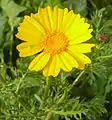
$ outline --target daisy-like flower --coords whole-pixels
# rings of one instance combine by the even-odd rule
[[[17,38],[18,38],[25,42],[18,45],[17,48],[20,53],[20,57],[24,57],[31,56],[37,54],[37,55],[32,61],[29,66],[29,70],[39,71],[42,70],[45,77],[46,76],[50,76],[50,75],[54,76],[54,77],[58,75],[61,69],[66,72],[68,72],[72,70],[72,68],[84,69],[85,65],[86,64],[90,64],[91,60],[85,55],[83,54],[86,53],[91,52],[91,48],[95,45],[94,44],[84,43],[92,37],[91,33],[93,29],[90,29],[90,24],[86,23],[84,18],[81,18],[80,14],[75,14],[72,9],[70,12],[67,8],[63,9],[57,7],[57,6],[52,9],[51,7],[41,8],[39,8],[38,13],[34,14],[31,14],[31,16],[25,16],[23,21],[20,25],[18,29]]]

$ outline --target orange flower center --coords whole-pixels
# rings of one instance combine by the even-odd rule
[[[54,32],[52,33],[51,33],[46,36],[45,37],[42,42],[44,42],[42,44],[45,52],[50,52],[51,54],[52,55],[56,55],[54,54],[59,53],[65,51],[66,51],[68,44],[68,39],[67,38],[63,33],[59,32]]]

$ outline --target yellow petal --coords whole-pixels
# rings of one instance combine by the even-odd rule
[[[59,74],[60,70],[60,64],[58,59],[58,55],[53,56],[51,59],[50,59],[48,63],[43,70],[44,77],[45,76],[51,76],[51,75],[55,77]]]
[[[91,62],[91,61],[86,55],[82,54],[78,54],[76,55],[75,53],[75,57],[79,65],[78,69],[82,69],[80,70],[84,69],[84,68],[86,64],[90,64]]]
[[[57,30],[58,26],[58,8],[59,7],[55,6],[53,12],[53,18],[54,26],[54,30]]]
[[[91,62],[91,60],[85,55],[81,53],[77,53],[74,51],[69,51],[68,50],[69,54],[71,54],[78,63],[80,65],[78,67],[79,69],[84,68],[85,63],[86,64],[90,64]]]
[[[32,62],[31,62],[29,66],[29,70],[33,70],[38,71],[44,68],[47,63],[48,63],[50,56],[50,54],[42,52],[42,54],[41,52],[38,56],[37,54],[37,57],[34,58]]]
[[[38,15],[41,23],[44,27],[46,30],[46,31],[50,32],[52,30],[50,21],[48,13],[47,9],[48,10],[47,8],[42,9],[44,8],[39,8],[38,11]]]
[[[82,43],[84,44],[71,45],[70,45],[68,49],[71,51],[74,51],[78,53],[86,53],[91,52],[91,48],[95,46],[95,44]]]
[[[22,28],[18,28],[19,33],[16,34],[16,37],[24,41],[26,41],[30,42],[35,41],[35,42],[40,40],[42,38],[42,34],[38,32],[38,35],[36,31],[35,32],[31,30],[31,31],[28,29]]]
[[[45,32],[43,26],[36,20],[31,17],[27,16],[26,15],[24,19],[25,19],[24,23],[26,21],[27,26],[29,22],[29,25],[32,25],[33,28],[34,26],[34,28],[42,33],[44,33]]]
[[[90,58],[85,55],[80,53],[81,54],[76,53],[74,54],[76,59],[78,60],[76,61],[82,61],[82,63],[86,64],[90,64],[91,62]]]
[[[62,24],[62,28],[61,29],[66,32],[67,31],[69,30],[72,25],[74,21],[76,16],[73,11],[72,9],[71,11],[65,14],[64,17]]]
[[[66,52],[64,52],[60,54],[59,57],[59,62],[60,60],[59,64],[60,62],[60,66],[64,71],[68,72],[71,71],[73,67],[78,68],[78,64],[76,60],[69,54]]]
[[[62,26],[64,12],[63,9],[58,8],[58,17],[57,15],[58,19],[58,26],[57,30],[59,30],[60,32],[61,24]]]
[[[23,21],[18,28],[18,32],[16,36],[18,38],[24,41],[36,41],[40,40],[45,33],[44,28],[43,28],[41,24],[40,26],[40,23],[34,19],[28,16],[25,16]]]
[[[33,55],[39,52],[43,49],[39,44],[40,43],[34,43],[24,42],[20,44],[17,46],[17,48],[20,53],[20,55],[19,53],[20,57],[25,57]]]
[[[32,12],[31,14],[31,18],[35,19],[43,28],[46,33],[46,30],[44,26],[46,24],[42,24],[42,23],[38,14],[38,13],[33,14]]]
[[[61,30],[61,28],[62,24],[65,19],[68,12],[68,9],[67,8],[63,9],[65,10],[58,8],[56,5],[53,10],[53,20],[54,26],[54,30]]]
[[[83,18],[81,18],[80,14],[75,14],[71,16],[75,16],[71,19],[73,19],[72,22],[72,24],[66,32],[67,33],[72,35],[72,37],[74,37],[78,35],[76,34],[80,35],[81,34],[89,28],[91,26],[89,24],[85,23],[85,19]],[[74,35],[74,33],[75,33],[75,34]]]
[[[48,14],[50,22],[52,32],[54,29],[53,16],[53,12],[52,8],[48,6],[47,9]]]
[[[85,64],[84,64],[80,62],[79,61],[79,65],[78,69],[83,70],[85,68]]]
[[[72,25],[71,23],[65,31],[66,36],[68,36],[69,40],[75,44],[77,44],[77,41],[79,43],[84,42],[88,40],[92,37],[91,35],[92,29],[89,29],[90,25],[91,24],[86,23],[84,18],[80,18],[80,15],[79,14],[75,15],[77,14],[73,15],[70,17],[72,19],[68,21],[71,21]],[[67,23],[66,21],[67,25],[65,25],[65,29],[66,27],[67,26],[69,22]],[[72,17],[73,16],[75,17]]]
[[[63,12],[64,10],[63,22],[66,20],[66,16],[68,13],[68,8],[64,8]]]
[[[92,37],[91,33],[93,30],[92,29],[88,29],[88,30],[84,32],[84,33],[79,36],[75,37],[77,38],[70,39],[69,45],[70,43],[70,45],[77,44],[84,42],[85,42],[91,38]]]
[[[31,14],[31,18],[32,18],[39,22],[40,23],[39,19],[38,18],[38,13],[33,14],[32,12]]]

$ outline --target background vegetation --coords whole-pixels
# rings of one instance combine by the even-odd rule
[[[0,120],[112,120],[112,0],[0,0]],[[62,8],[66,7],[74,10],[78,13],[87,18],[87,21],[92,25],[90,26],[94,29],[93,33],[93,37],[90,41],[96,44],[96,48],[93,49],[92,53],[88,54],[92,60],[92,64],[86,67],[83,71],[79,71],[75,69],[68,73],[61,72],[59,76],[55,78],[51,78],[51,85],[49,90],[47,96],[45,96],[46,81],[41,72],[31,72],[27,70],[29,61],[31,61],[32,57],[23,58],[19,58],[18,53],[15,46],[21,42],[14,36],[17,32],[17,27],[22,20],[24,15],[30,15],[31,12],[36,13],[39,6],[44,7],[48,5],[52,6],[57,5]]]

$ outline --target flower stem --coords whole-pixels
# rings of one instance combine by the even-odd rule
[[[45,120],[52,120],[52,114],[53,116],[52,112],[48,112],[48,113]]]
[[[73,87],[74,86],[79,83],[79,81],[81,77],[84,73],[86,71],[84,71],[80,72],[80,73],[75,80],[70,87],[69,89],[68,87],[68,93]]]
[[[51,81],[50,77],[47,77],[46,80],[46,84],[44,93],[42,103],[40,107],[41,108],[43,108],[45,105],[46,100],[48,96],[49,88],[50,90]]]
[[[82,71],[77,77],[75,80],[72,84],[72,86],[76,85],[79,81],[80,77],[84,74],[85,71]]]
[[[107,82],[106,86],[104,90],[104,97],[106,100],[106,94],[107,96],[109,86],[111,81],[111,77],[110,77]]]
[[[45,107],[45,103],[47,99],[49,92],[51,83],[51,79],[52,78],[48,77],[46,79],[46,84],[43,98],[42,102],[40,106],[40,108],[44,108]],[[48,112],[45,120],[51,120],[52,116],[52,113],[50,112]]]

